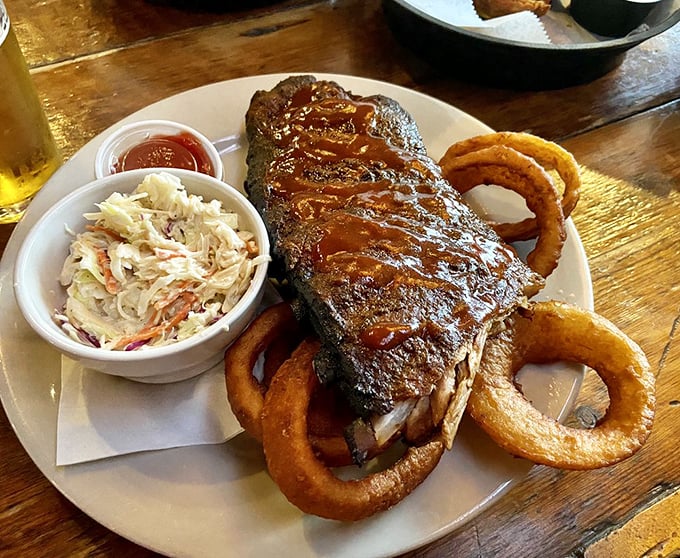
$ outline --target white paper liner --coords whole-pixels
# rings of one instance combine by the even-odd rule
[[[610,41],[611,37],[598,36],[579,25],[571,16],[569,12],[570,0],[552,0],[550,10],[540,18],[530,12],[523,12],[486,20],[481,19],[474,8],[473,0],[404,0],[411,6],[442,22],[490,37],[542,45],[548,44],[559,45],[582,45]],[[630,34],[645,30],[670,16],[680,8],[680,0],[674,0],[655,9],[646,22]]]
[[[406,0],[414,7],[446,23],[492,37],[531,43],[550,43],[548,36],[540,20],[535,14],[526,11],[488,20],[484,20],[478,16],[471,0]]]
[[[242,428],[232,413],[226,397],[223,362],[199,376],[184,381],[166,384],[144,384],[86,369],[68,357],[62,357],[61,392],[58,411],[56,465],[63,466],[143,451],[166,449],[193,445],[222,443],[242,432]]]

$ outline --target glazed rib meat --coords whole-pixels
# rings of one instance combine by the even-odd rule
[[[358,97],[332,82],[317,81],[313,76],[297,76],[286,79],[271,90],[256,92],[245,118],[249,145],[246,190],[263,217],[272,238],[273,254],[304,305],[323,346],[314,365],[323,381],[336,381],[357,413],[366,417],[392,413],[402,402],[411,401],[410,411],[450,378],[456,365],[464,361],[487,330],[524,300],[526,291],[541,281],[464,202],[457,192],[442,178],[438,166],[429,158],[414,120],[398,103],[384,96]]]

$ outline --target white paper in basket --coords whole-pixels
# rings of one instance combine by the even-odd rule
[[[479,17],[471,0],[406,0],[410,5],[423,12],[446,23],[488,36],[531,43],[547,43],[551,42],[542,24],[537,16],[531,12],[525,11],[501,17],[485,20]]]

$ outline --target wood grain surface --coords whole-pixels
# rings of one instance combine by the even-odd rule
[[[657,417],[650,440],[638,454],[614,467],[589,472],[567,472],[538,466],[493,506],[455,532],[405,557],[469,556],[480,557],[513,556],[642,556],[651,548],[661,557],[677,552],[670,535],[654,527],[663,524],[680,531],[677,502],[680,470],[676,463],[680,407],[680,227],[678,219],[680,179],[680,25],[630,51],[619,68],[592,83],[553,91],[517,91],[484,87],[467,82],[463,76],[441,74],[397,42],[385,22],[379,0],[193,3],[121,0],[75,2],[6,0],[7,7],[60,147],[67,159],[98,133],[130,113],[170,95],[213,82],[263,73],[312,71],[350,74],[388,81],[423,92],[454,105],[499,130],[528,131],[559,142],[573,153],[583,168],[584,190],[573,218],[588,257],[594,287],[595,309],[629,334],[644,349],[659,381]],[[0,556],[120,556],[145,557],[154,555],[96,523],[63,497],[37,469],[18,441],[5,415],[0,414]],[[592,371],[588,373],[569,423],[586,425],[607,409],[607,391]],[[13,227],[0,225],[0,250],[4,249]],[[639,547],[626,543],[626,533],[642,542]]]

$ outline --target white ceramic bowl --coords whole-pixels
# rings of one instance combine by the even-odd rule
[[[25,318],[36,333],[62,353],[86,367],[101,372],[149,383],[164,383],[189,378],[209,369],[223,358],[224,350],[245,328],[257,310],[267,281],[267,264],[258,265],[249,287],[235,307],[217,322],[192,337],[162,347],[151,347],[137,351],[111,351],[85,345],[71,339],[54,320],[55,311],[62,308],[66,298],[66,292],[59,282],[59,276],[73,238],[68,231],[81,232],[86,224],[83,213],[96,211],[95,203],[101,202],[114,192],[129,193],[151,172],[168,172],[178,177],[188,192],[202,196],[205,202],[216,198],[222,202],[224,207],[238,213],[241,218],[241,227],[254,233],[262,254],[269,254],[269,240],[263,221],[255,209],[241,193],[215,178],[192,171],[172,169],[139,169],[109,176],[92,182],[70,193],[44,214],[28,233],[18,253],[14,273],[14,291],[19,306]]]
[[[145,141],[154,136],[176,136],[182,134],[187,134],[195,139],[201,146],[211,163],[213,172],[212,176],[221,180],[223,176],[223,164],[218,151],[211,141],[197,130],[187,125],[177,122],[166,120],[145,120],[121,126],[106,137],[97,152],[95,159],[95,174],[98,179],[113,174],[116,162],[131,148]]]

